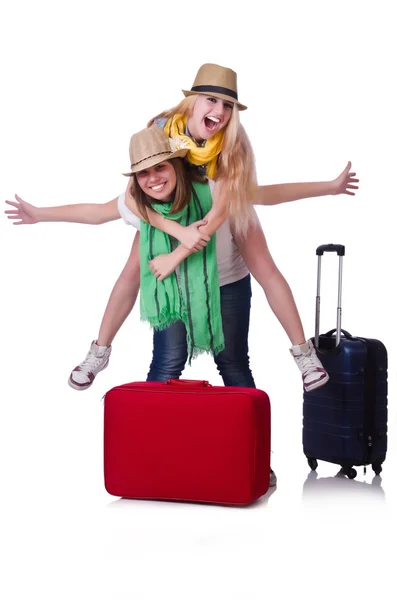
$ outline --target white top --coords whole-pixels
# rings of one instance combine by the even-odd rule
[[[220,286],[226,285],[240,280],[250,273],[233,238],[230,227],[229,219],[226,219],[216,232],[216,251]],[[118,207],[120,215],[126,224],[131,225],[138,230],[140,229],[140,219],[129,209],[125,203],[125,192],[118,197]],[[211,192],[213,192],[214,182],[209,180]]]

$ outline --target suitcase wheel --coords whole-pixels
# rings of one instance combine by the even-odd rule
[[[350,479],[354,479],[357,475],[357,471],[354,468],[350,467],[346,467],[348,468],[343,468],[342,467],[341,472],[345,475]]]
[[[378,462],[377,464],[376,462],[372,464],[372,468],[376,475],[379,476],[382,471],[382,467]]]
[[[308,462],[309,466],[313,472],[314,471],[317,469],[318,463],[316,459],[314,458],[308,458]]]

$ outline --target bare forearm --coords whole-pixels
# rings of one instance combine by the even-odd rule
[[[154,227],[178,239],[179,239],[179,234],[183,227],[175,221],[166,218],[150,208],[147,208],[147,216],[140,211],[134,197],[129,192],[127,187],[126,198],[126,204],[133,213],[142,220],[148,223]]]
[[[216,185],[213,200],[213,204],[211,210],[205,216],[207,223],[199,228],[199,231],[210,236],[214,234],[224,222],[228,215],[228,209],[226,193],[222,183]]]
[[[199,227],[200,232],[212,236],[219,228],[223,223],[227,216],[227,210],[219,210],[219,207],[213,207],[204,218],[208,220],[207,224]],[[171,253],[175,258],[176,264],[178,265],[189,256],[192,254],[193,250],[188,250],[181,244]]]
[[[40,207],[35,210],[37,211],[36,218],[41,222],[69,222],[87,224],[101,224],[120,217],[117,213],[110,215],[105,213],[105,204],[93,204],[79,204],[50,207]]]
[[[307,198],[329,195],[334,194],[335,186],[334,181],[327,181],[323,182],[315,182],[293,183],[280,184],[263,186],[259,186],[255,200],[255,205],[274,205]]]
[[[219,211],[218,207],[211,209],[204,219],[208,219],[208,224],[199,227],[200,232],[208,235],[212,236],[222,224],[225,220],[227,215],[226,211]],[[192,254],[193,250],[189,250],[181,244],[174,250],[171,254],[175,257],[176,265],[178,265],[185,259]]]
[[[171,219],[166,218],[155,211],[151,209],[148,209],[149,223],[154,227],[162,231],[167,234],[179,239],[180,231],[184,228],[179,223]]]
[[[171,252],[171,255],[173,259],[174,263],[173,262],[174,268],[174,269],[184,260],[193,253],[191,252],[193,251],[186,249],[183,245],[179,245],[176,249]]]

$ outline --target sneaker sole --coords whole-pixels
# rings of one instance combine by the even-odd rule
[[[73,380],[71,374],[68,380],[68,385],[72,388],[78,391],[83,391],[89,388],[94,383],[96,376],[108,366],[109,362],[109,359],[102,368],[97,374],[94,378],[93,381],[86,384],[80,385],[76,384]]]
[[[304,386],[305,391],[308,392],[312,391],[321,387],[325,385],[329,380],[329,375],[327,375],[327,377],[322,379],[319,381],[312,384],[313,385]]]

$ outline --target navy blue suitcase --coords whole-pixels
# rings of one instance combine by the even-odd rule
[[[381,472],[387,449],[387,352],[385,347],[379,340],[353,336],[341,328],[342,261],[345,254],[345,246],[329,244],[317,247],[318,264],[315,333],[313,340],[317,353],[330,378],[327,384],[316,390],[303,394],[303,451],[312,470],[316,470],[319,460],[340,465],[344,474],[352,479],[358,474],[353,467],[371,465],[376,475]],[[339,257],[339,275],[337,321],[337,327],[322,335],[319,335],[321,262],[323,252],[336,252]]]

